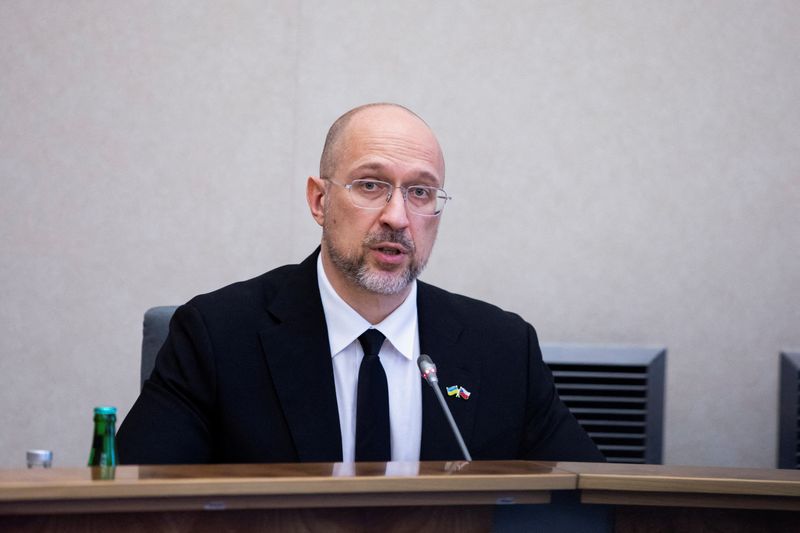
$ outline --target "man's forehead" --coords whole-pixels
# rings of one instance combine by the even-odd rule
[[[344,151],[347,159],[359,166],[370,165],[377,167],[385,163],[379,160],[372,161],[368,156],[366,161],[359,161],[362,157],[372,152],[392,159],[394,155],[399,158],[417,158],[433,165],[436,173],[441,175],[439,179],[444,180],[444,162],[440,146],[435,136],[425,122],[415,115],[403,108],[391,106],[381,106],[362,110],[351,118],[342,137]]]
[[[390,178],[396,167],[394,163],[391,159],[377,158],[367,156],[357,161],[348,169],[351,173],[356,174],[360,173],[371,174],[378,178]],[[420,165],[408,168],[405,173],[407,178],[413,180],[419,184],[429,183],[435,185],[441,185],[443,181],[443,177],[433,161],[430,165]]]

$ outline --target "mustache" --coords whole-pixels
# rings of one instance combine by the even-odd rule
[[[415,252],[415,246],[413,240],[401,230],[382,230],[367,235],[363,241],[363,245],[369,247],[381,243],[390,243],[397,244],[403,247],[406,251],[411,253]]]

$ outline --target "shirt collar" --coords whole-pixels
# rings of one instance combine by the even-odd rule
[[[415,279],[411,283],[411,289],[404,302],[381,322],[373,326],[344,301],[336,292],[325,274],[320,254],[317,260],[317,275],[320,294],[327,325],[331,354],[333,358],[352,343],[366,330],[372,327],[383,333],[396,350],[409,360],[413,360],[417,326],[417,284]]]

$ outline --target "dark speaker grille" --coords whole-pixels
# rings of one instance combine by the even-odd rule
[[[794,426],[795,428],[795,452],[793,468],[800,469],[800,372],[795,374],[797,386],[795,397],[795,403],[797,407],[795,414]]]
[[[778,468],[800,469],[800,353],[793,353],[783,352],[780,357],[780,387]]]
[[[619,463],[661,463],[663,404],[664,363],[665,350],[627,347],[603,347],[568,345],[543,345],[543,356],[553,374],[556,387],[561,398],[609,461]]]

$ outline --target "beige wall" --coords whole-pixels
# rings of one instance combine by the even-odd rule
[[[317,244],[319,234],[303,199],[304,177],[315,172],[326,127],[341,111],[368,101],[397,101],[418,110],[439,133],[448,161],[447,190],[456,198],[446,209],[438,245],[424,279],[519,312],[536,326],[543,341],[662,344],[669,348],[664,460],[671,463],[773,467],[775,462],[778,351],[800,347],[800,5],[797,1],[439,2],[276,1],[270,2],[2,1],[0,10],[0,467],[23,466],[26,448],[51,447],[58,466],[80,465],[87,459],[93,405],[113,404],[124,414],[137,396],[141,313],[151,305],[182,302],[193,295],[304,257]]]

